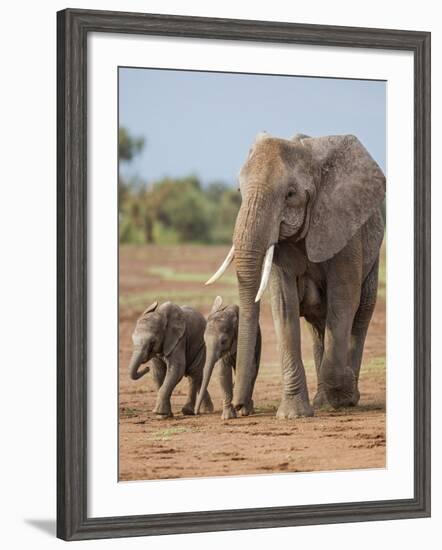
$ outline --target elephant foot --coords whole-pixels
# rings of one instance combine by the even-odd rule
[[[322,390],[317,392],[313,400],[313,407],[317,409],[328,405],[329,404],[324,390]]]
[[[323,383],[327,400],[332,407],[336,409],[356,405],[359,400],[359,392],[356,386],[356,380],[353,372],[348,366],[340,376],[332,375],[324,378]]]
[[[169,418],[173,417],[173,414],[171,408],[170,403],[160,402],[158,402],[153,410],[154,413],[159,416],[165,418]]]
[[[223,407],[223,409],[221,417],[222,420],[226,420],[233,419],[237,418],[237,414],[233,406],[229,405],[230,406]]]
[[[249,403],[248,403],[241,408],[240,412],[241,416],[248,416],[254,414],[254,405],[253,400],[250,400]]]
[[[187,416],[191,416],[195,414],[194,409],[194,405],[191,404],[193,403],[186,403],[182,408],[181,410],[182,414]]]
[[[313,410],[309,403],[308,398],[299,395],[293,396],[284,396],[276,414],[276,417],[280,419],[291,419],[301,417],[310,417],[314,415]]]
[[[206,413],[210,413],[214,412],[214,406],[210,396],[207,391],[206,394],[202,402],[201,407],[201,412]]]
[[[360,393],[357,387],[356,387],[353,393],[353,395],[350,402],[350,406],[356,406],[358,403],[360,399]]]

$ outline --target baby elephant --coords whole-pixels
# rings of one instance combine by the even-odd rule
[[[164,417],[173,417],[170,400],[171,394],[176,386],[185,375],[188,379],[189,384],[188,397],[182,411],[184,415],[193,415],[196,397],[201,385],[205,354],[204,333],[206,325],[205,319],[198,311],[186,306],[180,307],[170,302],[166,302],[158,306],[158,302],[153,302],[143,313],[137,322],[132,338],[134,349],[129,366],[129,373],[132,380],[137,380],[151,370],[154,383],[158,391],[156,404],[153,412]],[[213,405],[209,394],[205,389],[202,395],[202,406],[206,412],[213,412]],[[150,365],[140,369],[141,365],[149,361]]]
[[[219,362],[219,379],[223,395],[223,404],[222,419],[236,418],[236,412],[231,402],[233,393],[232,370],[235,370],[236,362],[239,309],[237,305],[222,306],[222,298],[217,295],[208,318],[204,338],[206,346],[206,360],[204,368],[203,380],[200,392],[198,396],[195,413],[199,413],[200,407],[204,402],[204,398],[215,363]],[[255,371],[253,375],[252,386],[252,392],[254,386],[259,367],[261,348],[261,335],[259,325],[258,330],[254,358]],[[245,416],[253,413],[253,400],[241,408],[241,414]]]

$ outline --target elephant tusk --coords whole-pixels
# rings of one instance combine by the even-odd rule
[[[234,256],[234,246],[232,246],[227,256],[224,261],[216,272],[205,284],[206,285],[210,285],[220,278],[227,269],[233,260]]]
[[[272,245],[267,249],[263,264],[263,266],[260,286],[256,295],[255,302],[259,302],[267,286],[271,270],[273,258],[274,249],[274,245]]]

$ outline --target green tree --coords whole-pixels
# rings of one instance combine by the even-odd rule
[[[193,188],[189,188],[184,192],[180,192],[170,195],[163,209],[169,220],[171,226],[177,233],[181,242],[208,242],[210,239],[210,221],[208,213],[207,202],[203,194],[199,191]]]
[[[209,200],[217,204],[221,199],[224,193],[225,193],[231,189],[226,183],[216,181],[209,184],[206,189],[205,193],[208,199]]]
[[[165,178],[148,186],[141,179],[133,178],[129,181],[119,175],[119,217],[120,243],[151,243],[156,240],[161,243],[176,242],[199,242],[230,243],[236,217],[241,201],[239,193],[224,182],[214,181],[204,188],[196,175],[191,175],[181,178]],[[144,139],[131,136],[122,126],[119,130],[119,159],[125,163],[130,163],[135,156],[141,152],[144,146]]]
[[[152,241],[152,233],[150,220],[143,201],[141,200],[143,193],[144,184],[136,179],[128,181],[119,174],[118,183],[119,217],[120,242],[135,242]],[[118,152],[120,160],[127,163],[132,161],[134,157],[142,151],[146,142],[143,137],[134,138],[129,133],[126,128],[120,126],[119,131]]]
[[[138,154],[142,151],[145,145],[145,141],[144,137],[135,138],[130,135],[126,128],[120,126],[119,130],[118,151],[119,159],[122,161],[130,161]]]
[[[156,183],[145,196],[145,200],[149,207],[150,212],[155,221],[159,223],[165,228],[174,231],[181,242],[191,241],[208,242],[210,238],[210,227],[209,210],[207,200],[201,188],[199,181],[194,175],[176,180],[168,178]]]
[[[241,194],[236,190],[228,187],[221,196],[219,200],[213,207],[213,221],[212,238],[214,242],[224,243],[226,244],[231,243],[234,226],[241,202]]]

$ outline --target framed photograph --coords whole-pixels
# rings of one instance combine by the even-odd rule
[[[430,516],[430,34],[425,32],[66,9],[58,14],[58,166],[58,473],[57,534],[65,540],[168,534],[421,517]]]

